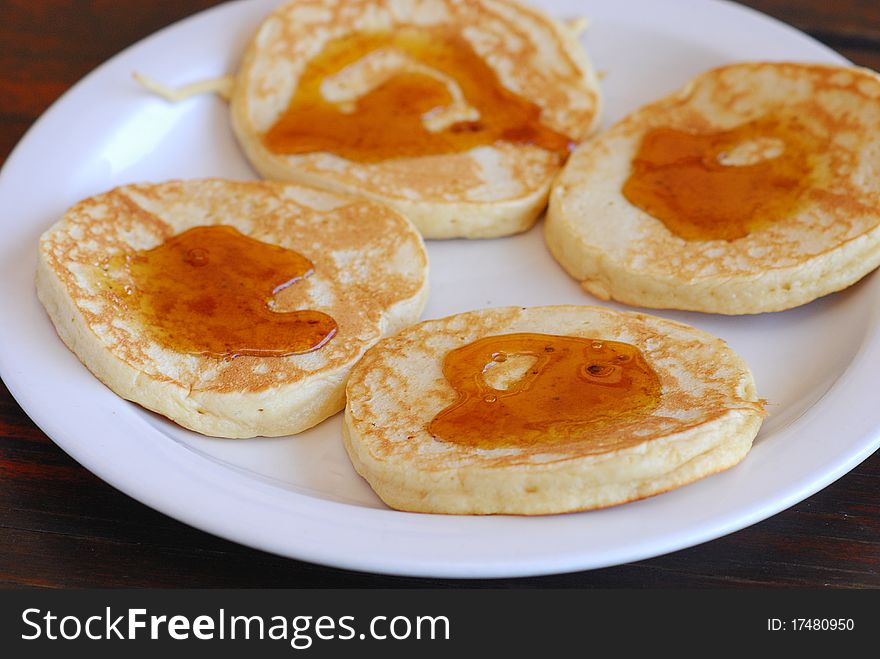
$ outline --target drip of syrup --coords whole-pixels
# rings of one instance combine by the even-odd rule
[[[313,263],[297,252],[249,238],[230,226],[198,226],[173,237],[154,248],[112,257],[106,264],[107,280],[119,303],[134,310],[141,323],[159,344],[182,353],[229,359],[243,355],[264,357],[300,354],[318,349],[333,337],[337,328],[335,321],[327,314],[311,310],[280,312],[272,310],[275,294],[314,273]],[[126,285],[110,277],[121,271],[126,274]]]
[[[358,162],[374,162],[395,158],[454,153],[502,141],[534,145],[566,157],[575,144],[572,139],[541,124],[541,107],[503,87],[493,69],[475,51],[459,32],[447,28],[404,27],[392,33],[355,33],[331,41],[304,69],[289,105],[263,137],[264,145],[274,153],[288,155],[324,151]],[[368,78],[373,82],[357,96],[346,96],[346,86],[361,84]],[[326,100],[325,87],[332,82],[345,101]],[[360,67],[350,81],[344,77],[353,67]]]
[[[483,449],[537,446],[552,448],[589,439],[589,434],[612,422],[630,422],[650,413],[659,405],[661,392],[659,378],[636,347],[621,342],[541,334],[522,333],[487,337],[451,351],[444,360],[443,373],[459,396],[455,402],[435,416],[428,426],[429,433],[440,440]],[[495,388],[487,382],[492,370],[523,357],[530,358],[525,372],[506,388]]]
[[[631,203],[664,223],[671,232],[687,240],[734,240],[741,238],[797,211],[813,174],[812,155],[822,150],[818,140],[794,118],[768,116],[725,131],[710,133],[690,133],[666,127],[655,128],[647,132],[632,163],[631,173],[623,187],[623,194]]]

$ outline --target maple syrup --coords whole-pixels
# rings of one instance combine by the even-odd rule
[[[288,155],[322,151],[329,152],[353,161],[375,162],[387,159],[453,153],[502,141],[534,145],[566,157],[575,144],[572,139],[541,124],[541,107],[505,88],[491,67],[477,54],[462,35],[450,28],[404,27],[392,33],[356,33],[330,41],[321,52],[307,64],[288,107],[263,137],[264,143],[271,152]],[[401,56],[417,64],[404,66],[347,104],[327,101],[321,85],[367,56],[380,51],[394,51],[399,63]],[[463,117],[444,126],[428,128],[432,118],[457,103],[476,112],[474,116]],[[456,86],[460,89],[461,99],[452,97]]]
[[[659,405],[661,388],[658,376],[635,346],[621,342],[531,333],[521,333],[487,337],[451,351],[444,360],[443,373],[459,396],[455,402],[435,416],[428,426],[429,432],[440,440],[483,449],[537,446],[552,448],[589,439],[590,434],[608,423],[631,421],[648,414]],[[530,358],[523,374],[505,389],[496,388],[489,383],[492,370],[523,356]]]
[[[654,128],[646,134],[632,163],[631,173],[623,187],[623,194],[631,203],[664,223],[671,232],[687,240],[735,240],[768,226],[775,220],[795,213],[802,202],[804,190],[810,186],[813,173],[812,154],[822,151],[818,140],[795,119],[771,116],[752,121],[731,130],[711,133],[690,133],[668,127]]]
[[[195,227],[171,238],[154,248],[115,256],[107,262],[105,269],[119,303],[134,310],[152,338],[162,345],[182,353],[230,359],[242,355],[265,357],[299,354],[318,349],[333,337],[337,328],[334,319],[321,312],[310,310],[279,312],[272,309],[275,294],[313,274],[313,264],[297,252],[249,238],[229,225]],[[122,270],[131,284],[122,285],[109,277]]]

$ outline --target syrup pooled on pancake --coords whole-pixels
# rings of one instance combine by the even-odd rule
[[[118,255],[108,260],[107,271],[123,271],[130,280],[122,289],[115,285],[119,302],[134,308],[145,328],[163,345],[178,352],[230,359],[242,355],[261,357],[280,357],[308,352],[320,348],[336,333],[337,325],[331,316],[316,310],[274,311],[271,306],[274,295],[315,272],[312,262],[295,251],[245,236],[231,226],[216,225],[192,228],[151,249]]]
[[[567,444],[589,441],[589,434],[605,424],[631,420],[649,414],[658,406],[661,387],[656,374],[636,347],[622,342],[563,336],[519,333],[487,337],[451,351],[444,359],[443,373],[458,395],[458,400],[435,416],[428,426],[429,433],[441,440],[485,449],[537,445],[556,450]],[[487,380],[493,370],[500,370],[514,358],[524,359],[521,376],[507,386],[497,387]]]
[[[632,172],[621,190],[628,201],[660,220],[675,234],[689,240],[734,240],[771,225],[775,220],[795,214],[804,200],[803,192],[813,184],[813,154],[822,148],[821,142],[793,117],[786,118],[767,116],[730,130],[710,133],[694,133],[667,127],[654,128],[643,137],[639,150],[632,162]]]
[[[289,106],[263,138],[268,148],[279,154],[292,154],[326,151],[358,162],[373,162],[390,158],[413,157],[459,152],[501,141],[534,145],[565,156],[575,141],[540,123],[541,108],[503,87],[494,71],[455,29],[406,27],[387,34],[353,34],[333,40],[306,66]],[[345,104],[326,100],[322,87],[325,83],[354,66],[374,78],[372,88]],[[430,130],[430,120],[457,102],[459,114]],[[372,55],[379,55],[373,67],[363,62]]]

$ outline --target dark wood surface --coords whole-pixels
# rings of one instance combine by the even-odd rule
[[[0,384],[0,586],[90,587],[333,587],[384,586],[671,587],[772,586],[880,588],[880,452],[828,488],[775,517],[718,540],[658,558],[606,569],[536,578],[476,581],[397,578],[343,571],[276,557],[212,537],[155,512],[100,481],[63,453],[35,426]],[[0,5],[0,158],[4,159],[36,118],[62,93],[93,68],[128,45],[174,21],[218,3],[211,0],[140,0],[131,3],[112,0],[4,0]],[[850,0],[831,3],[793,0],[752,0],[747,3],[812,34],[858,64],[880,70],[880,4],[874,0]],[[15,221],[0,214],[0,222]],[[15,310],[3,308],[0,317]]]

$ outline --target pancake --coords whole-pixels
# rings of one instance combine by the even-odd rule
[[[706,72],[672,95],[642,107],[590,142],[576,149],[552,191],[545,227],[546,244],[562,266],[594,296],[646,307],[683,309],[726,314],[747,314],[788,309],[852,285],[880,264],[880,75],[865,69],[825,65],[762,62],[734,64]],[[671,166],[655,159],[662,141],[671,136],[681,144],[707,144]],[[661,201],[653,205],[640,203],[646,191]],[[657,193],[666,176],[667,190]],[[676,225],[683,216],[695,221]]]
[[[419,323],[373,346],[353,369],[347,387],[344,441],[354,466],[388,506],[405,511],[464,514],[546,514],[602,508],[655,495],[736,465],[747,454],[764,415],[749,368],[723,341],[686,325],[646,315],[572,305],[551,307],[487,309]],[[577,374],[574,384],[552,378],[545,355],[560,355],[561,363],[572,358]],[[523,332],[537,342],[527,350],[482,348],[482,342],[522,342]],[[601,398],[609,385],[623,388],[625,408]],[[468,370],[457,371],[453,355],[464,355]],[[584,409],[568,407],[579,400],[591,401]],[[544,398],[547,381],[556,387]],[[475,390],[469,398],[456,393]],[[502,404],[512,392],[519,397]],[[484,357],[472,359],[482,349]]]
[[[213,180],[195,180],[124,186],[77,203],[40,240],[36,291],[63,341],[100,380],[119,395],[203,434],[224,437],[278,436],[302,432],[343,408],[344,385],[350,369],[368,347],[381,338],[417,320],[427,298],[427,260],[421,237],[408,221],[392,209],[368,201],[291,184]],[[146,322],[138,304],[149,296],[130,271],[139,251],[168,245],[194,227],[233,227],[251,247],[258,246],[284,254],[292,249],[313,263],[313,272],[299,273],[282,290],[268,291],[273,319],[301,309],[335,323],[335,333],[321,346],[306,352],[284,356],[244,353],[219,356],[194,349],[181,349],[152,322]],[[206,341],[210,327],[206,320],[197,321],[195,342]],[[242,321],[248,334],[254,326],[249,318]],[[230,259],[229,270],[241,265],[240,259]]]
[[[297,0],[278,7],[259,28],[243,57],[232,92],[231,107],[233,129],[247,157],[262,176],[354,193],[394,206],[412,220],[426,238],[490,237],[510,234],[528,229],[544,209],[550,185],[573,144],[585,138],[597,123],[600,98],[595,74],[572,29],[533,9],[508,0],[357,0],[341,3],[323,0]],[[553,149],[535,145],[545,143],[519,124],[509,126],[508,138],[492,140],[494,116],[482,116],[473,99],[484,91],[504,111],[524,102],[540,115],[528,128],[565,140]],[[331,113],[322,135],[307,152],[290,153],[266,140],[295,98],[301,110],[281,136],[320,126],[315,107]],[[384,148],[348,153],[362,143],[372,141],[377,130],[350,126],[352,145],[326,147],[343,128],[356,121],[374,92],[385,92],[401,87],[385,108],[369,104],[386,134],[375,138]],[[461,75],[480,75],[469,86],[450,73],[465,65],[472,66]],[[409,136],[425,129],[431,150]],[[428,94],[440,96],[419,109],[408,108]],[[461,150],[469,139],[487,142]],[[492,79],[500,87],[493,98]]]

